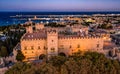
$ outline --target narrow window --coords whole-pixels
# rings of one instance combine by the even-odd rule
[[[24,50],[27,50],[27,47],[25,45]]]
[[[31,46],[31,50],[34,50],[34,48],[35,47]]]
[[[72,48],[71,44],[69,48]]]
[[[51,41],[54,42],[54,40]]]
[[[38,49],[40,49],[40,46],[38,46]]]
[[[80,48],[80,45],[78,44],[77,48]]]
[[[47,47],[44,46],[44,48],[43,46],[44,50],[47,50]]]
[[[97,48],[99,48],[99,44],[97,44]]]

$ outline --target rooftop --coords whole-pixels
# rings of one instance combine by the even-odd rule
[[[22,37],[23,40],[26,39],[24,40],[28,39],[32,39],[30,40],[35,39],[47,39],[47,32],[43,31],[37,31],[39,32],[27,33]],[[73,34],[69,35],[71,34],[67,35],[63,34],[58,34],[58,38],[86,38],[84,37],[89,38],[93,38],[100,37],[102,36],[94,35],[96,36],[91,35],[87,35],[77,34]]]
[[[47,36],[46,32],[41,30],[42,31],[39,31],[31,33],[27,33],[21,38],[24,39],[43,39],[47,38]]]

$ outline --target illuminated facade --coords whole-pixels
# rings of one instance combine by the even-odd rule
[[[103,42],[104,42],[102,37],[100,36],[90,36],[89,37],[88,32],[85,27],[82,31],[82,29],[81,27],[79,31],[78,29],[78,33],[77,30],[74,30],[77,32],[72,33],[74,34],[64,34],[62,33],[67,31],[63,31],[69,28],[48,28],[44,27],[45,26],[41,24],[39,25],[40,24],[35,25],[35,26],[35,30],[32,29],[32,26],[30,26],[26,29],[26,33],[22,36],[21,41],[21,49],[27,60],[28,59],[39,59],[39,56],[45,54],[43,55],[47,55],[48,57],[52,56],[57,55],[60,53],[64,53],[66,56],[71,55],[71,54],[80,50],[81,51],[94,51],[103,50]],[[70,33],[72,32],[71,30],[73,29],[69,29],[68,32],[70,31]]]

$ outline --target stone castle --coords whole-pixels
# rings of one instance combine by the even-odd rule
[[[58,28],[44,27],[44,25],[42,24],[37,24],[34,26],[30,26],[26,28],[26,33],[22,36],[20,44],[22,53],[25,55],[26,59],[26,60],[35,59],[40,59],[38,58],[42,55],[47,55],[48,57],[56,55],[61,54],[61,53],[66,55],[66,56],[70,55],[75,52],[80,51],[94,51],[103,50],[103,46],[104,42],[103,37],[100,35],[93,35],[88,33],[88,29],[87,27],[79,26],[69,26],[61,28],[59,27],[60,28],[56,27]]]

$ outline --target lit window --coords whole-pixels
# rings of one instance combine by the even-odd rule
[[[34,48],[35,47],[31,46],[31,50],[34,50]]]
[[[42,47],[45,49],[43,50],[47,50],[47,47],[46,46]]]
[[[77,48],[80,48],[80,45],[78,44]]]
[[[97,48],[99,48],[99,44],[97,44]]]
[[[38,46],[38,49],[40,49],[40,46]]]
[[[54,40],[51,41],[54,42]]]
[[[24,50],[27,50],[27,47],[24,47]]]
[[[69,48],[72,48],[71,44]]]
[[[27,52],[24,53],[27,54]]]

